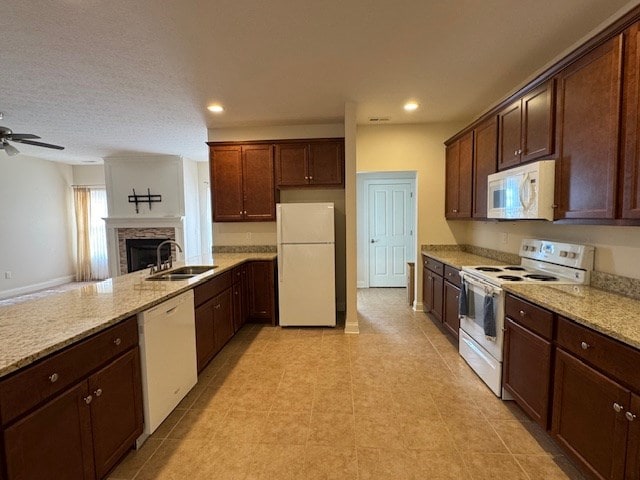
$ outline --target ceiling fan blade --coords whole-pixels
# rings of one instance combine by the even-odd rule
[[[42,147],[60,150],[62,150],[66,147],[40,142],[38,142],[30,140],[20,139],[15,139],[14,137],[13,141],[19,143],[32,145]]]
[[[19,152],[18,150],[7,142],[3,140],[2,145],[3,149],[4,149],[8,156],[14,156],[18,154]]]
[[[11,140],[32,139],[38,139],[42,138],[38,136],[33,134],[19,134],[13,133],[7,136]]]

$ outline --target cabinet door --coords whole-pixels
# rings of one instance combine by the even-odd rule
[[[442,323],[443,317],[443,297],[444,291],[443,286],[444,282],[442,277],[438,275],[434,275],[432,284],[433,286],[433,308],[431,313]]]
[[[612,219],[615,215],[618,157],[618,148],[621,78],[621,54],[622,42],[620,34],[558,74],[557,131],[558,159],[556,163],[556,187],[557,219],[579,218]]]
[[[273,159],[273,149],[271,145],[251,145],[242,147],[244,221],[275,221],[275,193]]]
[[[95,478],[92,448],[90,406],[85,400],[89,401],[87,382],[82,382],[25,417],[4,431],[4,444],[6,459],[7,480],[20,479],[46,480],[71,479],[91,479]]]
[[[433,280],[434,274],[430,271],[424,268],[423,273],[423,308],[424,312],[432,312],[434,303],[433,300]]]
[[[334,186],[338,187],[344,185],[344,141],[320,141],[318,142],[311,142],[309,146],[309,182],[312,185],[325,186]]]
[[[445,214],[447,218],[471,218],[472,190],[473,180],[472,176],[473,160],[473,132],[469,132],[447,148],[446,153],[446,197]]]
[[[247,265],[248,274],[249,278],[248,283],[248,290],[247,316],[253,320],[266,320],[272,323],[275,323],[275,314],[274,310],[275,306],[274,277],[274,266],[272,261],[254,261]]]
[[[531,91],[522,98],[522,146],[521,161],[525,162],[553,154],[554,84],[553,79]]]
[[[237,332],[243,326],[244,322],[243,302],[242,295],[242,282],[238,282],[233,284],[232,288],[233,300],[233,320],[234,332]]]
[[[242,170],[242,152],[240,146],[226,146],[224,147],[210,147],[210,156],[211,194],[212,199],[213,221],[240,221],[244,218]]]
[[[198,373],[200,372],[213,357],[215,353],[214,320],[214,298],[206,302],[195,309],[195,326],[196,342],[197,364]]]
[[[459,140],[446,147],[446,168],[445,179],[446,183],[445,206],[445,214],[446,218],[456,218],[459,210],[458,200],[459,182],[459,157],[460,145]]]
[[[443,326],[457,339],[459,335],[459,327],[460,325],[458,311],[458,302],[460,289],[456,286],[446,281],[444,283],[444,305]]]
[[[547,430],[548,422],[550,382],[551,376],[551,343],[510,319],[506,318],[504,345],[503,386],[507,391],[511,393],[517,403],[539,424]]]
[[[556,350],[552,432],[557,441],[563,446],[588,470],[597,478],[619,480],[624,478],[627,426],[624,410],[617,412],[613,409],[616,404],[626,408],[629,404],[630,392],[607,377],[599,373],[576,358],[560,349]]]
[[[215,353],[219,352],[226,343],[234,334],[232,288],[228,288],[213,299],[214,327]]]
[[[630,414],[624,413],[629,423],[629,428],[627,454],[626,476],[625,478],[629,480],[640,480],[640,396],[632,394],[629,410]]]
[[[137,346],[89,378],[89,391],[93,398],[91,405],[91,420],[93,436],[95,467],[97,477],[102,479],[131,446],[142,432],[143,422],[139,350]]]
[[[278,144],[275,148],[275,159],[276,187],[296,187],[305,186],[309,183],[308,158],[308,145],[303,143],[295,143],[293,144]]]
[[[473,191],[472,214],[472,218],[487,218],[487,179],[488,175],[496,172],[497,166],[497,121],[495,117],[484,122],[474,130],[473,183]]]
[[[522,123],[521,114],[521,100],[518,100],[498,114],[499,131],[498,152],[498,169],[501,170],[514,166],[520,163],[521,153],[521,144],[522,132],[521,127]]]
[[[624,109],[623,113],[624,131],[622,150],[622,172],[623,190],[620,217],[627,219],[640,219],[640,137],[639,133],[640,123],[640,24],[635,24],[625,32],[625,56],[623,88],[624,92]]]

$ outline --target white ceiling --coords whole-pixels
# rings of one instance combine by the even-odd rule
[[[374,116],[390,117],[393,123],[467,121],[499,100],[539,69],[613,15],[632,6],[627,0],[396,0],[392,1],[338,0],[3,0],[0,16],[0,109],[6,116],[0,123],[19,133],[36,133],[44,141],[67,146],[62,153],[16,144],[23,153],[71,163],[94,160],[113,155],[158,153],[181,155],[198,160],[207,159],[207,128],[308,123],[342,122],[345,101],[356,102],[359,124]],[[221,116],[206,112],[207,104],[220,101],[227,109]],[[416,113],[404,113],[401,105],[410,98],[422,105]]]

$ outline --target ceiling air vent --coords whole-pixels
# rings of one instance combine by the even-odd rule
[[[369,122],[376,123],[382,122],[386,122],[390,121],[390,118],[386,117],[371,117],[373,118],[369,118]]]

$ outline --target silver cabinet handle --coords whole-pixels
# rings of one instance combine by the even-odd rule
[[[51,383],[55,383],[59,378],[59,375],[57,373],[53,373],[48,377]]]
[[[522,310],[520,310],[519,313],[521,317],[522,317],[526,316],[526,312]]]
[[[582,341],[580,345],[583,350],[586,350],[590,348],[592,346],[586,342]]]
[[[243,211],[240,211],[239,214],[242,215],[243,213]]]
[[[101,388],[98,388],[94,393],[94,394],[96,397],[100,397],[101,396],[103,392]]]
[[[514,150],[514,156],[517,156],[518,154],[518,150]]]
[[[215,309],[219,309],[221,306],[221,304],[218,304],[214,306]]]
[[[313,176],[309,176],[309,179],[312,180],[313,178]]]
[[[628,410],[625,414],[626,419],[631,422],[632,421],[634,421],[636,417],[636,415],[629,411]]]
[[[121,338],[117,337],[119,338],[117,338],[112,342],[117,346],[121,345],[122,341],[121,342]]]
[[[458,213],[458,209],[453,209],[453,213]]]
[[[83,399],[88,406],[92,401],[93,399],[92,395],[88,395],[88,396],[83,398]]]
[[[614,402],[613,407],[614,411],[618,413],[620,413],[625,408],[616,402]]]

